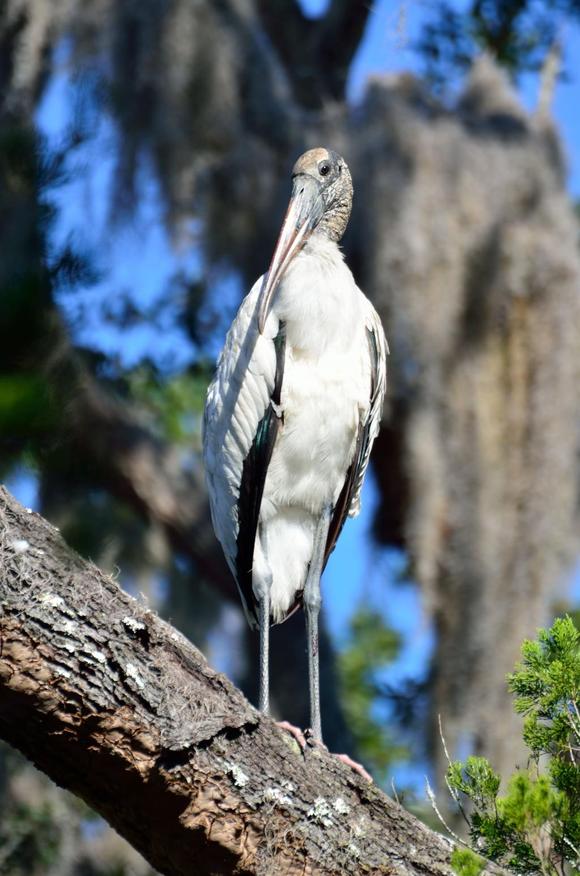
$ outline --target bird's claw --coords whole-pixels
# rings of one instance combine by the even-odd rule
[[[363,765],[355,761],[346,754],[337,754],[333,755],[350,767],[356,772],[360,774],[368,783],[373,783],[373,778],[364,767]]]
[[[304,732],[304,736],[307,744],[311,747],[316,747],[328,752],[328,748],[321,740],[316,738],[314,732],[311,728],[307,728]]]
[[[287,721],[275,722],[279,728],[288,732],[294,737],[303,751],[308,747],[316,747],[328,752],[328,748],[322,741],[315,738],[312,729],[309,728],[304,731]],[[355,761],[346,754],[335,754],[334,756],[357,773],[369,783],[373,783],[372,777],[364,767],[363,765]]]
[[[290,733],[296,740],[302,750],[305,750],[307,743],[305,736],[301,729],[287,721],[275,721],[277,727]]]

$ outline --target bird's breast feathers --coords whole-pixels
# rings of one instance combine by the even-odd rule
[[[273,452],[265,487],[264,500],[276,507],[287,505],[301,507],[315,515],[320,514],[325,505],[334,504],[343,485],[346,472],[352,459],[360,420],[368,406],[370,381],[351,356],[328,353],[315,360],[303,355],[295,356],[290,349],[286,358],[282,400],[284,422]]]

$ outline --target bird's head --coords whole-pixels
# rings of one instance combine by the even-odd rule
[[[351,176],[346,161],[334,151],[319,147],[305,152],[295,163],[292,173],[292,194],[268,272],[265,278],[260,295],[259,316],[259,331],[263,332],[274,293],[287,267],[312,234],[321,234],[334,241],[341,239],[347,226],[351,210],[353,189]]]
[[[311,206],[311,214],[312,230],[325,235],[334,241],[339,241],[345,232],[351,212],[353,192],[352,179],[349,169],[343,158],[333,151],[322,148],[316,148],[308,151],[299,158],[294,166],[292,173],[293,188],[292,199],[303,197]]]

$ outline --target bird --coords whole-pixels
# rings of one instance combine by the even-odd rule
[[[203,419],[203,454],[213,527],[238,587],[247,619],[260,636],[259,709],[269,714],[269,626],[283,622],[302,604],[306,615],[311,734],[322,745],[318,640],[321,599],[320,578],[347,518],[359,513],[361,490],[373,443],[379,430],[386,387],[387,344],[379,314],[356,284],[339,246],[351,214],[353,191],[352,178],[346,160],[330,149],[318,147],[301,154],[292,169],[292,194],[267,273],[259,278],[243,301],[226,337],[213,380],[209,385]]]

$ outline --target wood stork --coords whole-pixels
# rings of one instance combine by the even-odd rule
[[[350,217],[353,190],[350,172],[343,158],[331,150],[316,147],[298,158],[292,172],[292,195],[267,275],[260,278],[242,303],[227,336],[207,398],[204,417],[204,459],[214,528],[238,587],[249,623],[260,630],[260,710],[269,711],[269,626],[284,621],[302,603],[306,609],[311,720],[313,739],[322,742],[319,696],[318,617],[321,603],[320,577],[348,515],[355,516],[359,511],[361,489],[372,445],[378,431],[386,382],[387,346],[379,316],[355,282],[338,246]]]

